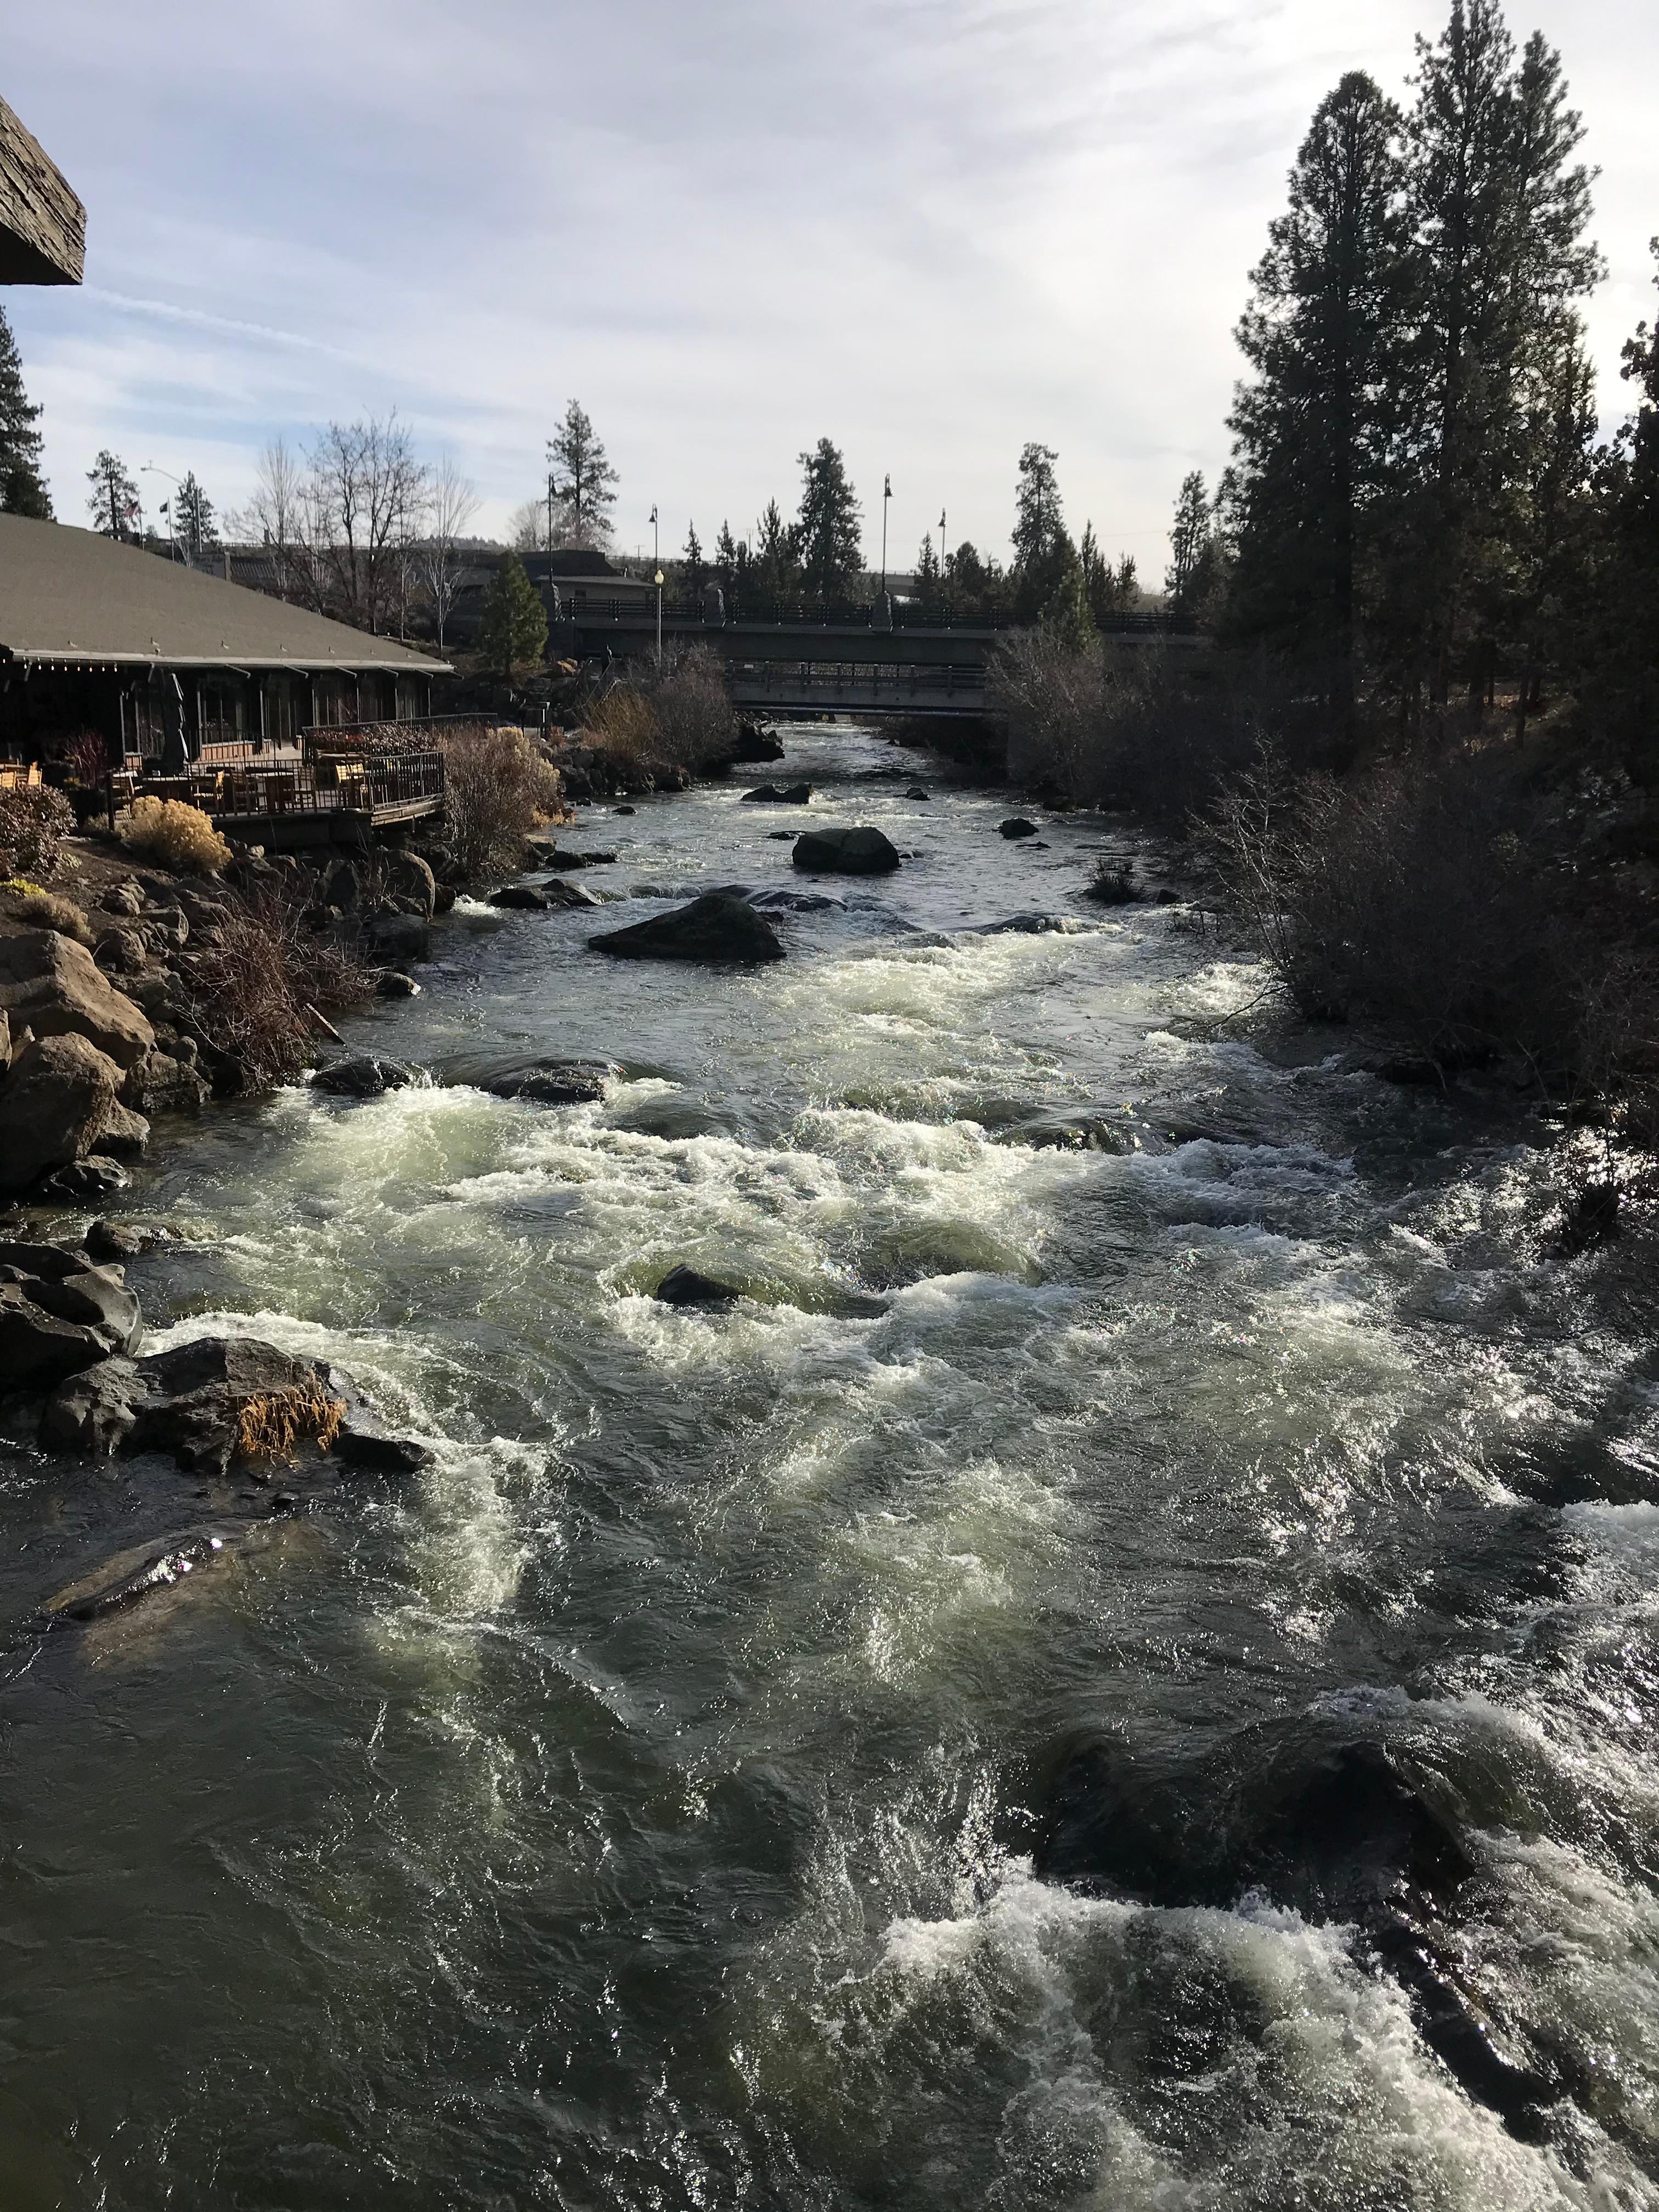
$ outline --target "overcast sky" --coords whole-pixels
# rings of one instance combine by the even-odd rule
[[[1344,70],[1360,65],[1401,93],[1417,30],[1439,32],[1440,12],[1394,0],[2,0],[5,95],[69,177],[89,210],[86,288],[9,293],[60,519],[85,521],[84,472],[98,447],[202,480],[222,507],[242,498],[267,437],[396,405],[429,455],[448,448],[483,494],[480,525],[496,527],[538,486],[544,437],[571,394],[583,400],[620,471],[619,541],[649,549],[648,509],[660,503],[665,551],[729,519],[741,533],[770,495],[793,509],[800,448],[826,434],[842,446],[865,504],[866,554],[878,556],[883,472],[892,474],[891,565],[908,566],[930,525],[1006,555],[1017,453],[1032,437],[1057,447],[1067,516],[1161,580],[1168,516],[1182,473],[1223,465],[1235,320],[1310,110]],[[1623,412],[1617,348],[1650,303],[1646,241],[1659,228],[1659,8],[1648,0],[1555,0],[1510,17],[1518,37],[1538,24],[1561,48],[1599,179],[1595,230],[1613,272],[1589,310],[1607,416]],[[140,477],[150,508],[170,487]]]

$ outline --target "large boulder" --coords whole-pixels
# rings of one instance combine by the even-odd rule
[[[80,1034],[70,1032],[38,1036],[22,1049],[0,1083],[0,1190],[22,1190],[46,1175],[91,1154],[110,1123],[123,1081],[122,1068]]]
[[[901,864],[901,855],[883,832],[871,826],[808,831],[795,841],[793,855],[793,866],[811,872],[871,874],[895,872]]]
[[[653,1294],[657,1301],[677,1307],[720,1310],[737,1303],[742,1295],[738,1290],[681,1263],[669,1271]]]
[[[137,1297],[125,1288],[118,1267],[96,1266],[86,1253],[68,1253],[57,1247],[11,1242],[0,1244],[0,1392],[45,1389],[136,1347],[143,1330]]]
[[[438,889],[434,874],[428,862],[419,854],[390,846],[380,852],[380,864],[392,896],[410,900],[422,918],[430,919],[437,909]]]
[[[813,787],[810,782],[802,781],[787,785],[769,782],[744,793],[742,796],[744,803],[804,805],[811,800]]]
[[[257,1416],[309,1407],[336,1412],[339,1424],[326,1452],[339,1462],[386,1473],[413,1473],[430,1458],[426,1447],[392,1434],[374,1418],[354,1378],[327,1363],[295,1358],[259,1340],[203,1338],[142,1359],[116,1358],[64,1384],[52,1395],[43,1412],[42,1438],[52,1449],[105,1455],[118,1450],[170,1452],[186,1471],[222,1475],[242,1449],[251,1428],[275,1434],[275,1425]],[[314,1454],[317,1447],[314,1421],[299,1420],[293,1449]]]
[[[209,1097],[209,1086],[196,1065],[196,1048],[191,1039],[178,1038],[174,1053],[155,1048],[129,1068],[122,1090],[123,1102],[140,1115],[149,1115],[158,1111],[198,1112]]]
[[[785,950],[771,925],[741,897],[718,891],[708,893],[667,914],[587,939],[591,947],[617,957],[649,958],[720,963],[757,964],[782,960]]]
[[[86,948],[57,932],[40,929],[0,939],[0,1007],[8,1012],[14,1031],[27,1024],[40,1038],[74,1033],[83,1037],[125,1069],[155,1045],[155,1035],[149,1021],[134,1001],[112,987]]]
[[[750,722],[740,722],[731,750],[726,758],[734,764],[758,763],[783,759],[785,753],[784,743],[775,733]]]
[[[406,962],[423,961],[430,957],[430,933],[427,921],[417,915],[394,913],[374,916],[368,927],[367,936],[374,951],[388,958]]]

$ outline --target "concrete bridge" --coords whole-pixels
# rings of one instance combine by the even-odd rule
[[[901,612],[893,628],[875,626],[866,611],[848,611],[846,618],[816,621],[790,611],[779,619],[709,621],[684,615],[664,615],[663,647],[702,642],[722,658],[734,703],[775,714],[851,712],[874,714],[974,716],[988,712],[987,667],[1006,628],[979,623],[906,621]],[[619,661],[642,659],[655,647],[656,612],[617,605],[602,613],[583,615],[556,625],[550,646],[558,657]],[[1110,635],[1111,647],[1130,652],[1197,642],[1171,635],[1164,617],[1122,616]]]

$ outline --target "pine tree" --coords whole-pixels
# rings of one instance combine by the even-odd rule
[[[1103,627],[1112,617],[1133,607],[1139,597],[1134,557],[1123,554],[1115,570],[1102,554],[1093,526],[1090,521],[1079,546],[1079,561],[1085,602],[1096,628]]]
[[[1234,512],[1238,553],[1231,613],[1233,630],[1290,652],[1328,672],[1331,697],[1345,721],[1352,713],[1357,652],[1376,597],[1376,545],[1401,465],[1412,325],[1413,278],[1400,112],[1366,75],[1351,72],[1318,107],[1290,176],[1288,211],[1270,225],[1268,251],[1252,274],[1252,299],[1236,336],[1255,378],[1237,389],[1229,425],[1234,434]],[[1176,565],[1190,569],[1200,540],[1196,511],[1180,526],[1188,543]],[[1176,600],[1190,598],[1190,582],[1171,577]]]
[[[776,501],[772,499],[757,524],[751,578],[756,592],[774,601],[793,597],[799,588],[800,578],[796,531],[785,521]]]
[[[193,562],[219,542],[214,507],[192,471],[188,471],[178,490],[173,505],[176,534],[188,560]]]
[[[1559,57],[1534,33],[1518,66],[1498,0],[1454,0],[1449,27],[1436,46],[1419,40],[1417,100],[1408,130],[1410,180],[1422,289],[1422,348],[1413,411],[1423,427],[1421,488],[1410,561],[1423,586],[1419,607],[1431,697],[1446,699],[1455,660],[1473,667],[1489,652],[1503,592],[1504,547],[1529,370],[1559,345],[1562,319],[1598,278],[1601,259],[1583,235],[1589,216],[1589,175],[1571,159],[1583,137],[1581,118],[1569,108]]]
[[[29,402],[23,382],[21,361],[8,319],[0,309],[0,511],[45,520],[53,520],[50,496],[40,471],[42,437],[35,426],[42,410]]]
[[[737,586],[738,562],[738,548],[732,537],[727,520],[723,520],[716,540],[714,553],[714,579],[728,596],[733,592]]]
[[[88,503],[95,530],[118,540],[137,534],[142,526],[142,508],[137,485],[120,459],[106,449],[101,450],[86,477],[92,489]]]
[[[1181,486],[1170,534],[1171,559],[1164,584],[1172,612],[1179,621],[1193,619],[1203,589],[1212,571],[1213,508],[1201,471],[1188,472]]]
[[[1586,597],[1575,656],[1577,693],[1595,726],[1616,744],[1633,782],[1649,793],[1659,785],[1659,312],[1650,324],[1644,319],[1622,349],[1622,376],[1633,388],[1636,404],[1610,445],[1598,453],[1592,586]],[[1651,241],[1659,286],[1659,237]]]
[[[932,605],[938,602],[941,595],[942,574],[939,560],[930,532],[925,534],[919,550],[915,572],[915,589],[918,599],[925,605]]]
[[[1024,622],[1039,618],[1053,600],[1077,554],[1065,530],[1056,473],[1057,453],[1041,443],[1027,442],[1020,453],[1016,495],[1016,520],[1012,532],[1015,619]]]
[[[548,631],[547,616],[542,602],[516,553],[503,554],[484,598],[479,620],[478,647],[487,669],[511,684],[519,671],[539,663],[545,650]]]
[[[843,457],[826,436],[811,451],[798,457],[805,476],[799,516],[795,529],[795,550],[808,595],[823,603],[844,601],[853,595],[862,571],[860,504],[847,477]]]
[[[1048,600],[1040,611],[1040,624],[1066,652],[1075,654],[1088,651],[1098,644],[1098,631],[1089,605],[1082,562],[1068,537],[1063,537],[1055,574]]]
[[[708,580],[708,570],[694,521],[689,525],[682,571],[684,590],[693,609],[700,611],[702,598]]]
[[[563,544],[574,548],[605,548],[611,544],[614,531],[610,511],[614,505],[618,476],[582,406],[573,398],[556,434],[547,442],[548,497],[554,509],[554,529]]]

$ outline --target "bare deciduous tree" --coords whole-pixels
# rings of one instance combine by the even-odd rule
[[[411,546],[418,538],[428,497],[428,471],[415,456],[410,434],[393,414],[327,425],[308,449],[301,501],[301,531],[325,599],[349,623],[378,635],[401,610],[405,598]]]
[[[434,609],[439,651],[444,650],[446,628],[453,606],[464,567],[459,538],[480,503],[476,487],[459,472],[451,455],[446,454],[428,477],[426,534],[416,553],[417,574]]]

